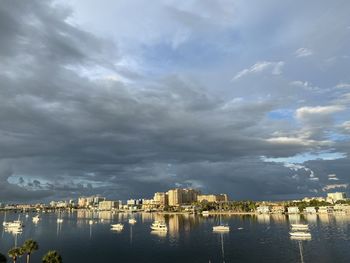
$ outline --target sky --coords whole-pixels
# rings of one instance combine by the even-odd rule
[[[3,0],[0,9],[0,202],[42,202],[99,194],[109,199],[150,198],[156,192],[178,187],[191,187],[200,189],[204,193],[228,193],[231,199],[278,200],[294,199],[306,196],[325,196],[328,191],[343,191],[349,193],[350,171],[350,21],[348,0],[284,0],[216,0],[155,0],[151,1],[131,0],[89,0],[39,1]]]

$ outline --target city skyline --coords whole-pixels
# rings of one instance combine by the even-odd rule
[[[158,0],[154,1],[82,1],[10,1],[4,0],[0,6],[0,203],[13,202],[42,202],[99,194],[111,200],[144,197],[176,188],[193,188],[205,193],[227,193],[232,200],[289,200],[307,196],[324,196],[329,192],[349,192],[350,150],[350,78],[348,71],[350,64],[350,22],[348,1],[282,1],[275,0],[246,2],[241,0],[195,1]]]

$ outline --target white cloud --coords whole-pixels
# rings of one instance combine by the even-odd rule
[[[296,57],[305,57],[310,56],[314,53],[313,52],[311,49],[305,48],[300,48],[296,50],[295,53]]]
[[[350,84],[348,83],[340,83],[336,85],[335,88],[340,88],[338,89],[346,88],[350,88]]]
[[[264,72],[268,71],[269,72],[273,75],[279,75],[282,73],[282,69],[285,63],[286,62],[280,61],[276,62],[264,61],[260,61],[251,66],[250,68],[244,69],[239,72],[234,76],[233,80],[237,80],[249,74]]]
[[[328,176],[328,180],[332,181],[333,180],[334,181],[338,181],[340,179],[336,177],[336,174],[329,174]]]
[[[332,185],[327,185],[321,189],[324,191],[333,190],[331,189],[346,188],[344,189],[348,188],[348,184],[330,184]]]
[[[293,145],[310,146],[314,146],[329,145],[332,143],[329,141],[317,141],[308,139],[305,137],[292,137],[283,136],[279,137],[275,137],[266,139],[267,142],[275,144],[288,145]]]
[[[306,90],[317,91],[320,89],[316,86],[312,86],[309,82],[305,81],[301,81],[297,80],[298,81],[294,81],[290,82],[290,85],[306,89]]]
[[[345,110],[345,107],[337,105],[332,105],[330,106],[326,106],[306,107],[302,107],[296,110],[296,115],[297,119],[305,119],[314,116],[321,116],[328,115],[341,111]]]
[[[346,122],[342,123],[341,128],[348,132],[350,132],[350,121],[344,121]]]

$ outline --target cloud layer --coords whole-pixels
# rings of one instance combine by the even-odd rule
[[[350,65],[348,50],[350,20],[343,5],[331,4],[327,1],[310,1],[300,10],[294,1],[281,2],[272,0],[263,5],[257,0],[255,9],[243,1],[153,1],[146,5],[141,1],[103,1],[100,13],[96,8],[96,1],[75,1],[64,3],[45,1],[5,1],[0,7],[0,139],[0,201],[47,200],[99,193],[110,198],[149,197],[156,191],[163,191],[176,186],[198,187],[205,192],[226,192],[234,199],[283,199],[309,195],[322,195],[326,190],[347,189],[349,164],[349,92],[347,85],[350,81],[347,69]],[[309,156],[296,166],[294,156]],[[325,9],[330,11],[319,19]]]

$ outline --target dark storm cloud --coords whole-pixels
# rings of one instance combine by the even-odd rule
[[[263,162],[260,157],[288,157],[305,151],[320,150],[328,147],[322,136],[305,136],[317,126],[323,118],[308,115],[307,122],[314,125],[308,130],[300,130],[285,120],[272,120],[266,116],[271,111],[279,108],[292,99],[266,96],[245,98],[228,96],[211,91],[202,81],[174,72],[147,78],[136,70],[128,68],[116,44],[106,39],[102,39],[81,29],[70,20],[73,11],[50,1],[4,1],[0,7],[0,83],[0,157],[3,167],[0,176],[0,198],[7,200],[30,200],[60,198],[97,193],[113,198],[120,198],[149,196],[156,191],[163,191],[175,186],[189,186],[198,187],[208,192],[227,192],[234,198],[270,198],[274,199],[310,193],[310,189],[319,189],[325,185],[310,181],[308,176],[295,177],[291,170],[279,163]],[[251,68],[252,75],[258,69],[260,75],[269,66],[268,77],[261,83],[272,92],[281,81],[279,76],[282,72],[271,67],[274,62],[266,62]],[[252,93],[250,89],[259,90],[253,85],[248,85],[245,92]],[[327,115],[327,128],[332,126],[332,117]],[[235,83],[240,95],[243,90],[239,83]],[[216,22],[215,25],[227,25],[226,21]],[[287,90],[286,85],[277,94]]]

